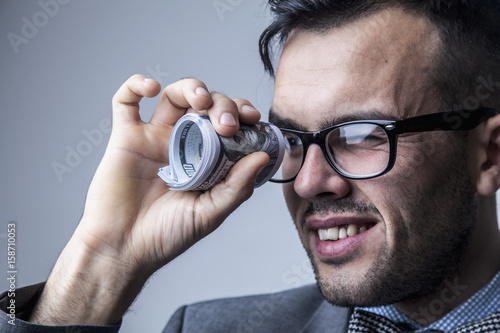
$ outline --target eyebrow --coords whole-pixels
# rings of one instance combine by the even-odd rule
[[[357,111],[350,114],[339,116],[333,116],[330,118],[325,118],[319,122],[319,128],[322,129],[327,128],[343,123],[351,121],[364,120],[398,120],[398,118],[394,116],[389,115],[378,110],[374,109],[375,110],[361,111]],[[278,127],[283,128],[297,130],[307,132],[308,130],[302,125],[294,120],[288,118],[284,118],[276,114],[271,107],[269,114],[269,121]]]
[[[269,122],[273,124],[279,128],[283,128],[297,130],[305,132],[308,130],[303,126],[293,120],[292,120],[288,118],[284,118],[279,116],[274,112],[272,108],[271,108],[269,112]]]

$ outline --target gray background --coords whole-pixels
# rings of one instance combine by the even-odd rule
[[[99,124],[111,119],[111,98],[122,82],[134,73],[142,73],[157,79],[164,86],[183,77],[195,77],[204,81],[210,89],[221,91],[229,96],[247,98],[264,113],[265,120],[272,98],[272,82],[264,73],[259,59],[257,45],[258,37],[269,21],[269,14],[263,0],[95,1],[59,0],[57,8],[44,6],[57,0],[25,1],[3,0],[0,5],[0,100],[1,104],[0,141],[1,164],[0,183],[0,273],[0,290],[7,289],[6,270],[6,234],[8,221],[17,221],[17,285],[22,286],[45,280],[58,255],[71,235],[81,216],[87,188],[104,151],[109,132]],[[314,281],[309,264],[287,212],[278,185],[266,184],[243,206],[234,213],[218,231],[203,240],[153,276],[124,319],[122,332],[159,332],[171,314],[180,305],[206,299],[283,290]],[[156,103],[156,98],[142,102],[142,119],[148,119]],[[69,151],[79,151],[85,153],[69,165],[66,160]],[[9,40],[12,33],[26,39],[16,49]],[[92,142],[84,135],[89,132],[102,133],[103,139]],[[54,163],[68,166],[67,172],[58,175],[54,170]],[[35,23],[39,24],[34,31],[22,27]]]
[[[0,290],[6,290],[6,226],[9,221],[17,221],[17,285],[21,286],[44,281],[80,219],[88,186],[105,149],[109,133],[99,127],[102,120],[111,119],[111,98],[122,82],[135,73],[142,73],[157,79],[164,86],[183,77],[195,77],[204,81],[210,89],[221,91],[229,96],[247,98],[266,115],[272,99],[272,82],[264,73],[258,54],[258,37],[270,20],[264,1],[249,0],[103,1],[61,1],[57,13],[53,5],[47,12],[38,1],[2,0],[0,6],[0,54],[1,100],[0,143],[1,162],[0,185]],[[124,319],[122,332],[159,332],[176,308],[183,304],[211,298],[277,291],[314,281],[308,262],[285,207],[279,185],[266,184],[242,207],[233,214],[219,230],[203,240],[153,276]],[[142,119],[148,119],[157,102],[157,97],[142,103]],[[30,37],[15,50],[8,38],[9,33]],[[69,166],[65,160],[69,149],[86,153]],[[67,166],[73,171],[57,175],[53,168],[54,161]],[[100,131],[104,138],[91,143],[83,133]],[[37,32],[26,30],[24,18],[40,26]],[[41,4],[52,3],[56,0],[41,0]]]

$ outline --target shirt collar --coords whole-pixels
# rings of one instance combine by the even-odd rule
[[[423,332],[431,330],[451,330],[465,323],[483,318],[495,312],[500,311],[500,272],[498,272],[489,283],[470,298],[442,318],[425,327],[421,325],[399,311],[392,305],[376,307],[362,308],[364,310],[383,316],[404,327],[417,332]],[[443,311],[446,304],[454,301],[467,286],[459,285],[456,278],[454,281],[447,280],[445,283],[446,287],[441,293],[439,297],[430,302],[427,308],[421,307],[417,312],[417,314],[432,321],[432,317],[439,317],[439,313]]]

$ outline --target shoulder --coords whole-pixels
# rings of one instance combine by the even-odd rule
[[[191,314],[218,313],[233,316],[242,313],[246,316],[256,319],[261,316],[266,317],[272,317],[305,311],[309,312],[320,306],[324,299],[315,284],[302,287],[298,288],[276,293],[229,298],[212,300],[199,303],[188,306],[186,310]]]
[[[182,307],[173,315],[164,332],[270,332],[299,332],[301,327],[305,327],[318,312],[320,308],[328,308],[329,312],[342,314],[345,312],[347,317],[348,310],[344,308],[337,308],[327,304],[316,285],[308,285],[302,287],[276,293],[229,298],[206,301]]]

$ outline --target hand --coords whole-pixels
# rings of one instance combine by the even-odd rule
[[[165,88],[150,123],[145,123],[140,120],[138,103],[143,96],[151,97],[157,94],[160,87],[156,82],[141,76],[134,76],[121,87],[113,99],[113,130],[108,147],[89,190],[83,220],[77,235],[91,252],[106,253],[127,261],[125,264],[148,270],[159,268],[182,252],[195,242],[217,228],[230,213],[251,195],[258,168],[267,162],[265,154],[253,156],[236,167],[226,180],[209,192],[189,192],[169,191],[167,186],[157,175],[158,168],[168,164],[168,141],[174,125],[187,111],[208,113],[217,132],[222,135],[231,136],[237,132],[239,119],[247,123],[257,123],[261,115],[256,111],[242,111],[243,105],[252,106],[247,100],[232,100],[218,93],[210,95],[202,82],[191,79],[180,81]]]
[[[156,109],[149,123],[142,122],[139,113],[139,103],[142,98],[156,96],[161,88],[157,82],[137,74],[125,82],[113,98],[113,129],[109,143],[88,192],[83,218],[69,243],[61,255],[50,277],[40,302],[51,300],[60,303],[57,315],[59,324],[61,313],[67,312],[68,306],[62,304],[61,299],[69,300],[71,292],[79,291],[78,302],[84,295],[104,293],[108,299],[99,309],[93,300],[92,309],[78,305],[85,313],[66,320],[65,324],[110,324],[119,320],[151,274],[183,252],[197,241],[217,228],[225,218],[253,193],[253,185],[259,169],[267,163],[269,158],[266,153],[256,153],[248,156],[237,163],[223,182],[206,192],[190,192],[170,191],[167,186],[157,175],[158,169],[168,164],[168,141],[173,128],[178,119],[187,112],[196,112],[208,114],[217,132],[225,136],[235,135],[239,127],[239,121],[252,124],[259,121],[260,115],[247,100],[239,99],[232,100],[219,93],[209,94],[205,85],[200,81],[192,79],[182,80],[169,86],[163,91]],[[39,304],[32,318],[50,318],[49,314],[43,315],[43,306]],[[63,285],[67,291],[61,295],[49,290],[57,283],[59,289]]]

